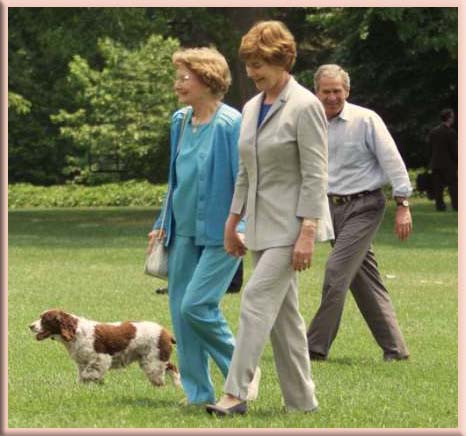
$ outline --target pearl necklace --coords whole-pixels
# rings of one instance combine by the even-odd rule
[[[197,133],[198,129],[201,124],[202,123],[195,123],[197,124],[191,123],[192,125],[192,131],[193,133]]]

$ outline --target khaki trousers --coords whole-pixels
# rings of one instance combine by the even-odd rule
[[[380,190],[340,205],[330,204],[336,239],[326,266],[321,303],[307,332],[309,351],[326,357],[335,338],[339,327],[348,288],[350,289],[357,304],[376,341],[386,355],[393,355],[404,357],[410,355],[399,327],[389,294],[381,279],[374,253],[371,248],[371,243],[383,218],[385,207],[385,196]]]
[[[291,265],[293,247],[287,246],[252,252],[253,262],[255,266],[253,274],[244,289],[241,302],[240,321],[236,339],[236,343],[224,391],[245,401],[247,395],[248,385],[251,381],[267,341],[270,336],[277,371],[285,405],[288,410],[299,410],[310,411],[316,409],[318,404],[315,394],[315,387],[311,377],[310,364],[308,356],[305,322],[299,312],[298,303],[298,291],[296,281],[296,274]]]

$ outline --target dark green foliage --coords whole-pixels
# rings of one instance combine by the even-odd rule
[[[429,157],[426,140],[427,131],[438,123],[440,110],[447,107],[457,108],[457,56],[458,42],[457,35],[458,21],[457,8],[309,8],[307,17],[308,35],[319,35],[317,39],[318,61],[314,63],[307,75],[304,70],[300,76],[312,87],[312,72],[320,63],[339,63],[351,74],[351,92],[349,101],[369,107],[380,114],[387,124],[403,156],[409,167],[426,166]]]
[[[100,71],[92,69],[86,60],[77,55],[70,62],[69,84],[77,90],[77,101],[78,109],[71,113],[61,109],[57,115],[52,115],[51,119],[62,126],[60,130],[62,136],[71,140],[83,156],[87,158],[87,162],[69,158],[67,163],[72,165],[65,168],[71,173],[76,168],[76,182],[91,184],[94,179],[93,172],[98,171],[120,170],[126,179],[142,177],[155,182],[165,179],[169,152],[168,139],[170,115],[176,108],[176,102],[172,87],[173,70],[171,60],[172,54],[178,47],[177,41],[172,39],[165,40],[160,36],[153,35],[139,47],[129,50],[109,39],[99,40],[99,52],[103,60],[103,67]],[[121,165],[111,163],[111,158],[118,159]],[[107,164],[101,164],[106,158]]]
[[[237,55],[241,37],[255,21],[262,19],[280,19],[287,24],[298,42],[298,59],[292,74],[312,89],[312,74],[321,63],[339,63],[350,72],[352,80],[350,100],[376,110],[386,121],[409,168],[425,166],[428,160],[426,141],[427,131],[438,122],[438,112],[445,107],[457,108],[458,9],[442,7],[428,8],[118,8],[9,8],[9,182],[26,182],[45,185],[74,180],[92,184],[142,176],[153,181],[166,180],[167,161],[161,150],[166,139],[169,117],[164,119],[173,109],[173,101],[164,93],[147,129],[134,120],[134,113],[147,114],[141,107],[147,104],[131,92],[139,87],[134,80],[142,74],[145,80],[153,80],[144,65],[144,46],[152,35],[176,38],[182,46],[214,45],[226,56],[232,70],[233,84],[224,101],[238,108],[255,92]],[[64,135],[60,135],[60,124],[52,122],[51,116],[75,114],[74,123],[96,127],[100,122],[99,135],[105,124],[114,124],[115,142],[107,131],[102,142],[92,129],[88,136],[94,144],[86,143],[82,134],[80,139],[69,131]],[[94,172],[91,165],[97,161],[96,148],[110,149],[125,165],[124,172]],[[92,89],[98,85],[113,102],[109,105],[94,100],[82,90]],[[109,60],[109,52],[118,52],[127,64],[121,72]],[[87,74],[92,76],[90,87],[76,79]],[[129,138],[136,136],[135,153],[129,153]],[[129,91],[130,97],[127,104],[133,108],[126,113],[124,102]],[[119,73],[121,82],[132,86],[116,88]],[[134,73],[126,67],[131,60],[136,67]],[[155,74],[168,78],[168,73],[159,71]]]
[[[98,42],[100,38],[108,37],[129,47],[135,47],[152,34],[166,28],[164,22],[145,8],[8,8],[9,35],[8,42],[9,89],[30,103],[30,113],[24,114],[9,110],[9,182],[29,182],[37,184],[48,184],[61,183],[72,176],[66,171],[68,158],[81,155],[81,150],[73,141],[60,135],[59,126],[51,121],[50,116],[62,109],[69,111],[75,111],[77,107],[77,89],[69,84],[67,79],[69,62],[77,55],[86,60],[90,66],[97,69],[103,67],[103,60],[98,49]]]

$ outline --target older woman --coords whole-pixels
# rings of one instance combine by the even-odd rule
[[[240,166],[231,208],[225,229],[225,249],[234,256],[240,256],[250,249],[255,266],[254,271],[243,292],[239,327],[236,338],[236,346],[224,390],[225,394],[217,404],[207,406],[208,412],[222,416],[247,412],[247,389],[267,340],[270,336],[278,375],[286,410],[314,411],[318,407],[308,354],[305,323],[298,309],[298,295],[296,272],[306,270],[311,264],[318,221],[329,216],[326,193],[327,177],[327,124],[323,107],[314,95],[296,82],[289,72],[295,62],[296,48],[294,38],[282,22],[266,21],[257,24],[243,37],[239,51],[241,59],[245,61],[247,74],[254,82],[261,93],[247,102],[244,108],[239,142]],[[246,216],[246,245],[237,234],[235,228],[244,212]],[[325,239],[325,235],[320,235],[318,239]]]
[[[149,235],[149,251],[156,238],[165,237],[165,243],[168,248],[168,269],[169,303],[173,327],[177,343],[177,352],[182,384],[187,396],[187,404],[202,404],[215,401],[215,395],[209,371],[208,359],[210,355],[226,378],[233,351],[234,339],[220,308],[219,304],[237,269],[239,261],[227,254],[223,246],[225,221],[228,215],[238,167],[238,154],[237,145],[241,116],[238,111],[221,102],[231,83],[230,73],[226,60],[218,51],[210,48],[195,48],[178,51],[172,56],[176,71],[174,88],[180,102],[187,106],[173,114],[171,128],[171,153],[169,177],[169,193],[166,199],[167,210],[164,228],[161,230],[161,216],[154,225],[154,229]]]

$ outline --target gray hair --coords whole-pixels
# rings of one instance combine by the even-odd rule
[[[343,83],[343,86],[347,92],[350,88],[350,79],[349,75],[343,68],[336,64],[326,64],[320,66],[317,70],[314,75],[314,88],[317,93],[319,86],[319,82],[322,76],[327,76],[333,78],[340,77]]]

